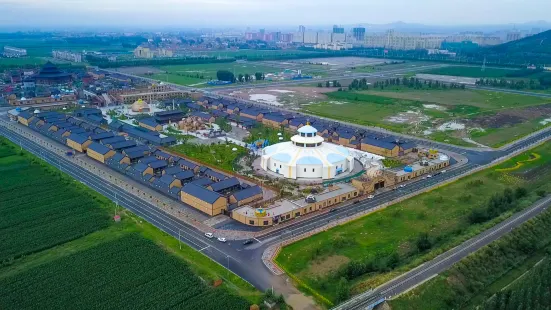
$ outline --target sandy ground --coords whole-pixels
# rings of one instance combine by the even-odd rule
[[[300,105],[316,103],[320,101],[327,100],[327,98],[324,93],[335,91],[338,88],[324,88],[302,86],[304,87],[284,87],[257,89],[244,89],[237,91],[229,91],[224,93],[243,99],[252,100],[259,102],[276,106],[292,106],[298,108]]]

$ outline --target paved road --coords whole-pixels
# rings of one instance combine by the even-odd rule
[[[19,144],[24,148],[54,166],[101,194],[136,214],[165,232],[176,238],[180,237],[181,241],[204,254],[249,282],[258,288],[264,290],[272,286],[273,275],[265,268],[261,261],[254,256],[244,252],[234,245],[236,242],[221,243],[214,239],[208,239],[193,227],[162,211],[153,205],[115,186],[108,183],[94,174],[76,164],[69,158],[59,155],[36,143],[1,126],[0,127],[0,134],[15,143]],[[56,143],[52,139],[50,143]]]
[[[333,309],[343,310],[362,309],[368,309],[370,305],[384,299],[389,299],[406,291],[448,269],[454,264],[470,254],[498,239],[528,220],[546,211],[551,204],[551,196],[542,199],[529,208],[514,215],[503,222],[466,241],[460,245],[442,254],[434,259],[407,273],[386,283],[374,290],[357,296]]]
[[[21,145],[26,149],[67,173],[88,186],[135,213],[162,230],[180,240],[191,247],[203,253],[215,261],[251,283],[260,290],[268,289],[275,283],[282,283],[282,278],[274,276],[261,262],[262,252],[272,244],[292,237],[301,232],[305,232],[330,222],[359,211],[364,211],[410,193],[427,187],[473,169],[480,165],[519,149],[533,144],[542,139],[551,136],[551,131],[541,132],[525,140],[518,142],[499,151],[480,152],[472,150],[456,149],[470,160],[466,165],[450,168],[447,172],[426,180],[416,180],[402,189],[379,194],[374,199],[366,200],[348,207],[339,207],[335,212],[323,213],[298,223],[292,224],[284,231],[270,233],[257,240],[258,243],[248,246],[243,246],[241,242],[235,242],[221,243],[215,240],[205,238],[201,232],[177,219],[161,211],[153,205],[138,198],[117,187],[110,185],[95,175],[74,163],[70,159],[52,152],[32,141],[5,128],[0,125],[0,134]],[[401,289],[405,289],[421,281],[421,275],[387,292],[392,293]],[[53,144],[58,142],[40,135],[41,139],[49,141]]]

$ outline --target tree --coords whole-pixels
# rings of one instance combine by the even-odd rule
[[[258,80],[262,80],[263,78],[263,73],[259,72],[257,72],[253,75],[255,75],[255,78],[258,82]]]
[[[343,277],[341,277],[336,287],[336,300],[339,302],[344,301],[348,298],[350,293],[349,290],[349,285],[347,280]]]
[[[249,74],[245,74],[245,76],[244,77],[246,82],[249,82],[250,80],[250,75]]]
[[[243,82],[244,81],[244,77],[243,74],[240,73],[238,76],[238,80],[239,82]]]
[[[432,243],[427,233],[421,233],[418,237],[416,241],[416,245],[419,251],[422,252],[423,252],[430,249],[432,247]]]
[[[321,87],[319,88],[323,87],[323,85],[320,81],[317,85],[317,87]],[[350,87],[350,86],[349,85],[349,87]]]
[[[221,81],[225,81],[232,82],[235,80],[235,77],[233,73],[227,70],[218,70],[217,73],[217,79]]]
[[[330,87],[330,82],[328,81],[326,81],[326,87]]]

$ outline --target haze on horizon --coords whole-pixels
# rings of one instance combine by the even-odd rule
[[[335,1],[319,0],[127,0],[0,0],[0,26],[57,26],[61,25],[82,26],[171,26],[194,27],[239,26],[257,25],[263,26],[327,25],[334,24],[348,25],[361,23],[382,24],[399,21],[432,25],[477,25],[523,23],[531,21],[548,19],[551,6],[551,0],[416,0],[373,1],[347,0]]]

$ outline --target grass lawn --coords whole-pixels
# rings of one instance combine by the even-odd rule
[[[349,223],[329,230],[285,247],[276,258],[277,263],[299,282],[302,289],[320,294],[333,302],[337,301],[336,285],[345,267],[350,271],[360,264],[371,262],[375,272],[356,274],[350,277],[347,284],[352,293],[358,293],[377,286],[387,280],[416,266],[502,220],[514,212],[512,210],[504,212],[501,216],[480,224],[471,224],[469,217],[472,210],[482,208],[492,195],[500,193],[506,188],[526,187],[529,195],[517,202],[519,208],[527,207],[538,198],[536,192],[542,190],[549,192],[551,188],[551,169],[548,169],[551,156],[551,144],[546,143],[529,152],[539,154],[540,158],[529,163],[514,171],[503,172],[495,171],[502,166],[485,170],[429,192],[420,195]],[[418,239],[425,234],[432,243],[430,250],[419,251]],[[527,155],[521,155],[501,165],[505,167],[513,165],[519,160],[526,159]],[[535,171],[540,171],[536,178]]]
[[[147,309],[163,307],[183,307],[187,309],[246,309],[251,304],[261,302],[261,294],[250,285],[200,253],[185,245],[180,250],[178,240],[160,230],[128,211],[119,209],[122,221],[115,224],[110,218],[115,206],[112,202],[24,151],[20,152],[18,147],[3,138],[0,142],[0,171],[2,172],[0,198],[4,203],[0,204],[0,252],[2,256],[0,268],[0,309],[34,309],[41,307],[48,309],[88,308],[137,309]],[[222,279],[223,284],[215,289],[212,284],[217,279]]]
[[[530,134],[534,132],[545,128],[546,127],[551,126],[551,123],[547,123],[546,125],[542,125],[540,122],[544,118],[540,118],[530,121],[524,122],[514,126],[510,127],[506,127],[495,129],[488,129],[484,132],[477,132],[476,134],[472,134],[472,139],[480,143],[494,147],[499,147],[519,139]]]
[[[456,76],[468,77],[479,78],[495,78],[506,77],[506,75],[512,73],[518,69],[498,68],[487,68],[483,72],[480,67],[456,66],[445,67],[432,69],[422,73],[429,74],[443,75]]]
[[[251,143],[260,139],[268,139],[270,145],[275,144],[280,142],[279,137],[283,137],[283,141],[289,141],[293,134],[287,130],[282,131],[271,127],[260,124],[257,125],[249,130],[250,134],[244,140],[244,142]],[[280,136],[277,134],[279,133],[283,134]]]
[[[436,104],[451,108],[469,106],[475,108],[469,111],[461,111],[451,110],[457,115],[472,115],[483,112],[493,110],[500,110],[510,108],[516,108],[523,106],[530,106],[542,104],[550,102],[551,99],[506,93],[478,90],[467,90],[446,89],[448,90],[439,89],[435,90],[431,89],[423,89],[417,90],[400,86],[398,87],[389,87],[382,91],[378,89],[368,90],[366,93],[373,95],[399,99],[404,99]]]
[[[515,113],[533,118],[534,112],[523,112],[522,108],[535,107],[549,104],[549,99],[529,96],[479,90],[441,89],[414,89],[402,86],[390,86],[383,90],[377,89],[372,89],[365,91],[347,91],[326,93],[329,101],[303,106],[305,112],[321,116],[359,124],[385,128],[397,132],[405,132],[422,136],[425,128],[434,132],[426,137],[436,141],[449,143],[463,146],[474,146],[460,138],[469,137],[478,142],[489,146],[498,147],[545,127],[540,122],[544,117],[522,121],[518,123],[507,123],[509,117],[503,113]],[[482,127],[485,131],[444,132],[435,130],[437,126],[433,126],[435,120],[441,123],[456,120],[460,123],[467,124],[468,128],[478,128]],[[401,123],[391,122],[389,118],[407,111],[417,111],[428,117],[429,121],[421,121],[419,127],[415,118]],[[489,122],[490,125],[479,125],[479,123],[486,124],[483,117],[497,114],[500,116]]]
[[[247,150],[243,147],[233,144],[227,144],[222,142],[219,144],[209,145],[188,143],[174,146],[169,149],[173,151],[189,158],[230,172],[234,171],[234,164],[239,158],[247,153]],[[233,148],[237,148],[237,151],[232,151]]]

